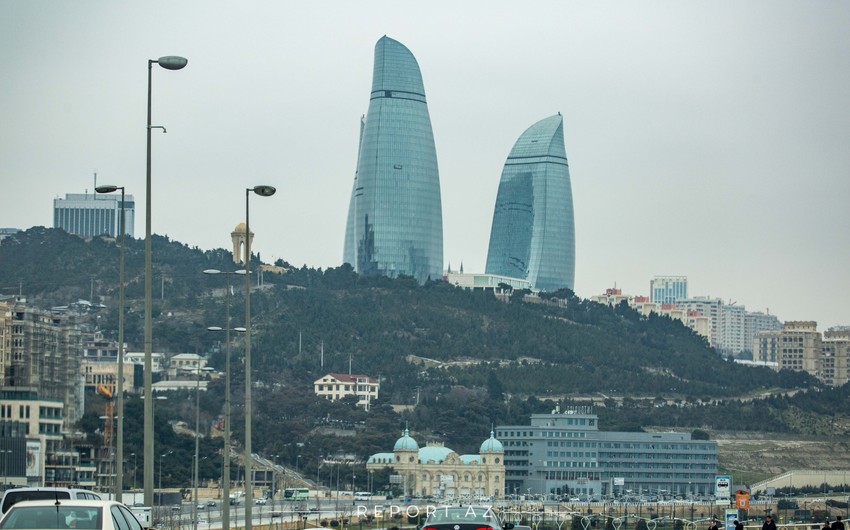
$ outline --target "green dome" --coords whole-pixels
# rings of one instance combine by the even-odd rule
[[[397,440],[394,446],[393,450],[418,450],[419,448],[417,443],[409,434],[409,430],[405,429],[403,436]]]
[[[503,445],[494,437],[494,433],[495,432],[491,431],[490,438],[484,441],[481,446],[479,452],[504,452]]]

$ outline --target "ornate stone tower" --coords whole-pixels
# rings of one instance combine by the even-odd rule
[[[245,256],[246,246],[246,223],[241,223],[236,226],[231,234],[233,249],[232,254],[234,262],[238,264],[243,264],[246,262],[247,256]],[[251,240],[251,245],[253,245],[253,238],[254,234],[253,232],[248,236]]]

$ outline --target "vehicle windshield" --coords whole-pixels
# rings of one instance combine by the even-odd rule
[[[78,506],[18,506],[13,507],[0,523],[0,529],[19,530],[17,529],[60,530],[77,528],[82,529],[96,529],[101,527],[101,508],[93,506],[82,507]]]
[[[469,506],[467,507],[437,507],[429,516],[427,522],[430,524],[434,524],[446,522],[472,523],[473,522],[490,523],[499,522],[495,513],[491,508],[484,506]]]

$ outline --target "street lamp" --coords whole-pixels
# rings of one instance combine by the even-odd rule
[[[163,457],[167,456],[173,453],[173,450],[168,452],[160,455],[159,468],[159,501],[160,499],[159,505],[161,505],[162,497],[162,461]]]
[[[137,473],[137,457],[136,453],[131,453],[131,457],[132,455],[134,459],[133,476],[133,482],[134,498],[134,502],[135,500],[136,479]]]
[[[251,530],[252,524],[252,514],[253,492],[251,432],[252,421],[251,380],[251,359],[250,288],[251,282],[250,277],[251,237],[249,215],[249,200],[251,192],[264,197],[273,196],[277,188],[266,185],[258,185],[251,188],[246,188],[246,238],[244,262],[245,270],[245,324],[246,330],[245,353],[245,470],[246,487],[245,492],[245,530]]]
[[[4,453],[4,470],[3,483],[4,488],[8,480],[8,474],[9,476],[8,467],[8,459],[9,455],[13,452],[11,449],[3,449],[5,450],[0,450],[0,452]]]
[[[116,470],[115,489],[114,493],[116,501],[122,502],[123,478],[123,425],[124,407],[123,384],[124,377],[123,364],[124,341],[125,279],[125,186],[104,185],[95,188],[96,192],[101,194],[112,193],[120,189],[121,193],[120,214],[120,247],[119,270],[119,299],[117,368],[118,372],[116,394],[117,392],[116,460],[118,464]]]
[[[144,395],[146,399],[144,406],[144,453],[143,457],[144,473],[144,505],[153,506],[154,427],[152,392],[152,299],[151,226],[151,122],[152,108],[151,104],[152,84],[152,65],[155,63],[168,70],[178,70],[184,68],[188,62],[186,58],[175,56],[165,56],[155,60],[148,59],[147,112],[147,125],[146,130],[147,142],[146,165],[146,216],[145,239],[145,302],[144,325]]]
[[[230,305],[231,287],[228,280],[226,310],[226,328],[216,327],[208,327],[208,331],[225,331],[226,352],[225,369],[225,422],[224,426],[222,494],[223,507],[222,512],[222,530],[229,530],[230,514],[230,458],[231,388],[231,354],[230,331],[245,332],[245,327],[230,328]],[[229,272],[224,272],[214,269],[209,269],[202,272],[209,275],[234,275],[245,274],[244,270]]]

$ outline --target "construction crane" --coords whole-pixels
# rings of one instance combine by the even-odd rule
[[[104,433],[103,446],[108,447],[112,447],[112,426],[114,413],[113,394],[111,390],[106,385],[98,384],[95,391],[106,398],[104,418]]]

